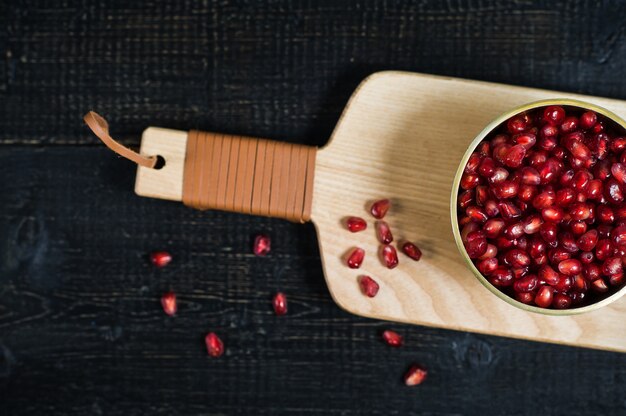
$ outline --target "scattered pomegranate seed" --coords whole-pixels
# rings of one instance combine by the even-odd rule
[[[361,276],[359,279],[359,283],[362,293],[368,297],[372,298],[376,296],[379,290],[379,284],[375,280],[368,276]]]
[[[163,251],[158,251],[150,254],[150,260],[153,265],[159,268],[165,267],[166,266],[172,261],[172,257],[170,253]]]
[[[398,347],[402,346],[404,341],[402,336],[396,332],[391,330],[385,330],[382,334],[382,338],[389,346]]]
[[[285,294],[281,292],[279,292],[274,295],[272,303],[274,311],[277,316],[281,316],[287,314],[288,309],[287,302],[287,298]]]
[[[390,207],[390,200],[386,199],[382,199],[377,201],[372,204],[371,209],[371,213],[373,217],[377,219],[381,219],[385,216],[388,211]],[[477,175],[467,175],[471,178],[466,179],[474,185],[465,189],[472,189],[478,185],[480,181],[480,177]]]
[[[427,370],[423,367],[419,365],[415,364],[410,367],[408,371],[404,377],[404,381],[407,386],[415,386],[420,384],[426,379],[427,375]]]
[[[416,261],[419,261],[422,255],[422,253],[420,249],[413,243],[408,241],[403,243],[401,248],[403,253],[412,259]]]
[[[167,315],[172,316],[176,315],[177,309],[177,301],[175,293],[170,291],[162,295],[161,300],[161,304],[164,311]]]
[[[224,352],[224,345],[221,339],[213,332],[209,332],[205,338],[205,342],[208,354],[212,357],[220,357]]]
[[[362,231],[366,229],[367,228],[367,224],[365,220],[359,217],[349,217],[346,221],[346,225],[349,231],[353,232],[353,233]]]
[[[390,245],[383,245],[381,248],[381,255],[383,262],[387,268],[391,269],[395,268],[398,264],[398,258],[396,249]],[[486,246],[485,249],[486,252]]]
[[[393,236],[390,229],[389,225],[384,221],[380,220],[381,221],[376,221],[376,229],[378,238],[382,244],[390,244],[393,240]],[[485,222],[487,218],[485,214]]]
[[[619,288],[626,284],[626,205],[626,136],[623,129],[593,111],[582,110],[574,107],[549,106],[513,116],[493,136],[479,144],[466,165],[461,179],[458,200],[461,237],[467,253],[482,274],[503,292],[523,303],[558,309],[577,307],[602,298],[598,295],[585,297],[587,290],[609,294],[609,285]]]
[[[365,252],[363,249],[359,248],[355,248],[348,257],[347,262],[348,267],[353,269],[357,269],[360,268],[365,256]]]
[[[253,248],[253,251],[256,256],[266,256],[270,252],[271,246],[271,242],[270,237],[266,235],[260,234],[255,237]]]

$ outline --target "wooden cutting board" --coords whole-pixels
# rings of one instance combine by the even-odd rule
[[[539,341],[626,352],[626,297],[596,311],[576,316],[546,316],[520,310],[499,299],[482,286],[466,267],[454,241],[449,207],[453,178],[461,159],[469,144],[484,127],[501,113],[528,102],[551,98],[576,98],[602,106],[626,118],[626,102],[617,100],[467,80],[392,71],[374,74],[363,81],[351,98],[327,145],[317,152],[311,218],[317,230],[325,277],[331,294],[336,303],[348,312],[372,318]],[[143,133],[141,154],[163,154],[168,162],[162,170],[139,167],[135,192],[143,196],[180,200],[187,133],[150,127]],[[400,265],[391,271],[382,265],[377,254],[379,245],[368,209],[371,202],[383,198],[391,198],[393,206],[386,218],[392,229],[396,241],[406,239],[416,241],[423,251],[422,261],[415,262],[400,254]],[[376,298],[366,298],[359,290],[357,277],[364,274],[374,277],[382,287]],[[348,269],[344,260],[346,252],[356,246],[366,249],[365,261],[359,270]],[[352,214],[368,219],[368,230],[355,234],[348,232],[342,224],[342,219]]]

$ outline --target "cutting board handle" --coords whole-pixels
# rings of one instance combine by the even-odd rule
[[[214,209],[280,218],[296,222],[305,222],[310,220],[313,188],[313,181],[317,148],[308,146],[256,138],[207,132],[193,130],[188,132],[183,177],[182,200],[184,204],[197,209]]]

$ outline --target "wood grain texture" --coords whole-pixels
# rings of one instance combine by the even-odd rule
[[[136,169],[106,151],[81,122],[82,115],[93,107],[112,121],[112,135],[128,145],[139,145],[141,132],[149,125],[255,135],[311,145],[326,144],[351,93],[365,76],[383,69],[408,70],[626,99],[625,2],[580,0],[506,1],[492,0],[424,1],[332,0],[223,1],[20,0],[0,2],[0,143],[0,166],[0,415],[249,415],[362,415],[621,415],[626,414],[626,355],[369,320],[347,314],[334,305],[324,284],[314,228],[263,218],[213,212],[198,213],[172,202],[138,198],[131,192]],[[221,332],[229,351],[221,362],[205,358],[201,337],[209,328]],[[417,389],[404,389],[399,377],[413,360],[430,368],[429,382]],[[171,287],[181,294],[181,315],[173,321],[159,313],[158,295]],[[275,252],[264,260],[250,256],[250,236],[260,231],[272,234]],[[176,256],[172,268],[158,272],[148,266],[143,256],[150,250],[165,247]],[[290,316],[277,321],[268,310],[269,297],[280,288],[291,297]],[[379,332],[389,326],[406,335],[407,348],[392,351],[379,342]]]

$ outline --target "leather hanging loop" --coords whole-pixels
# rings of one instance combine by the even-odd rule
[[[157,162],[157,156],[143,156],[136,152],[135,152],[116,141],[109,135],[109,126],[105,119],[93,111],[89,111],[84,117],[84,121],[92,131],[109,149],[123,157],[128,159],[141,166],[149,168],[154,168]]]

